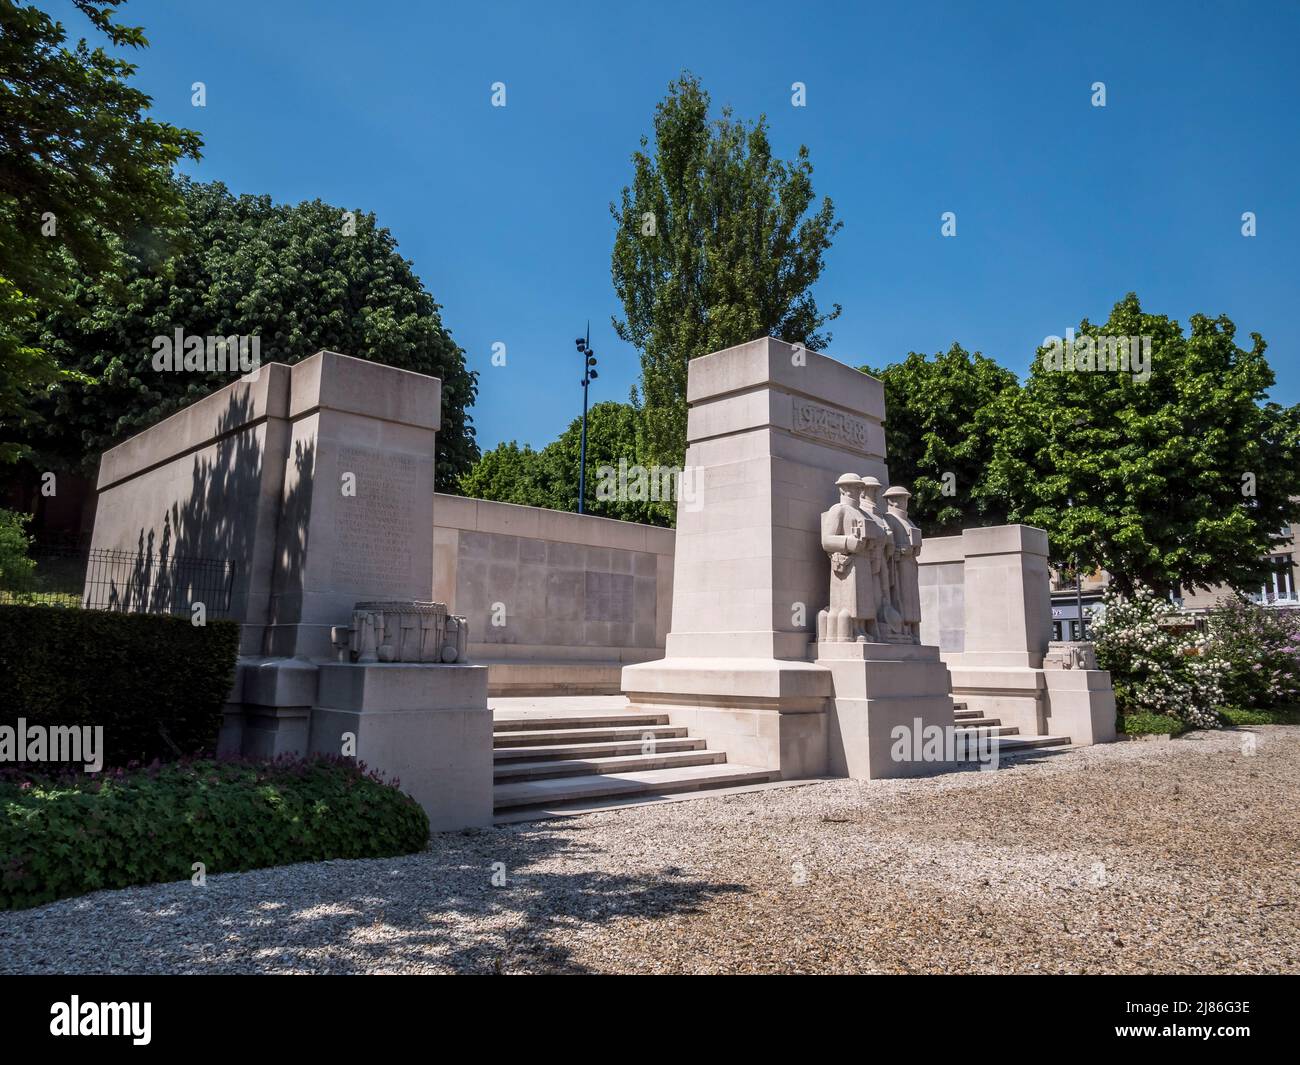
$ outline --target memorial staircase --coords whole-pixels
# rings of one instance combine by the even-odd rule
[[[614,712],[581,716],[532,716],[494,720],[494,805],[498,819],[523,819],[526,814],[543,815],[551,810],[574,812],[686,792],[762,784],[779,779],[778,771],[728,763],[726,752],[708,749],[705,739],[691,738],[686,727],[670,725],[668,715],[636,712]]]
[[[1018,727],[1004,726],[998,718],[985,717],[980,711],[970,710],[965,702],[954,702],[954,723],[959,745],[963,742],[973,745],[977,742],[986,742],[997,749],[999,757],[1008,756],[1037,749],[1067,746],[1072,742],[1069,737],[1047,735],[1037,736],[1020,736]]]
[[[752,786],[777,781],[778,771],[728,762],[726,752],[709,749],[705,740],[691,737],[687,728],[670,724],[667,714],[611,710],[570,716],[539,714],[494,719],[494,806],[498,821],[527,819],[552,813],[575,813],[688,792]],[[1069,745],[1070,738],[1059,736],[1020,736],[1018,730],[955,701],[954,716],[958,739],[973,746],[977,741],[995,745],[1000,758],[1034,750]]]

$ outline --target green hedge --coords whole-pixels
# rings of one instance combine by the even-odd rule
[[[1269,709],[1260,709],[1225,706],[1219,710],[1225,724],[1232,726],[1252,726],[1277,724],[1292,725],[1300,724],[1300,706],[1280,706]]]
[[[1118,715],[1117,725],[1119,733],[1127,735],[1166,735],[1177,736],[1189,730],[1190,726],[1180,719],[1168,715],[1149,712],[1138,712]]]
[[[105,764],[123,766],[134,760],[170,759],[214,751],[223,705],[233,680],[239,637],[236,622],[216,619],[198,627],[187,618],[41,606],[0,605],[0,724],[13,726],[20,717],[29,725],[104,726]]]
[[[429,835],[428,817],[413,798],[340,758],[267,762],[195,760],[94,775],[66,773],[61,777],[22,776],[11,769],[0,780],[0,909],[24,908],[96,890],[194,878],[194,863],[203,863],[206,874],[337,858],[379,858],[423,850]]]

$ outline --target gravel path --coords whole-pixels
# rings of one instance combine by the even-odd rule
[[[985,773],[969,772],[912,781],[838,782],[649,806],[438,837],[426,853],[393,860],[331,862],[209,877],[206,889],[183,883],[106,892],[0,916],[0,972],[786,972],[1300,972],[1300,727],[1278,726],[1071,750]],[[503,863],[505,886],[493,886],[494,863]]]

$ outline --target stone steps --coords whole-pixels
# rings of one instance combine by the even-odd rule
[[[779,772],[752,766],[728,764],[725,751],[708,750],[705,740],[690,737],[687,728],[669,725],[665,714],[610,714],[510,717],[494,721],[494,805],[497,813],[515,818],[531,809],[539,812],[575,805],[596,809],[603,803],[617,805],[639,797],[649,798],[692,791],[762,784],[778,779]]]
[[[649,726],[667,726],[669,722],[668,716],[663,714],[628,713],[624,714],[561,717],[520,717],[495,719],[493,725],[493,733],[507,733],[519,731],[551,731],[596,728],[638,727]]]
[[[550,745],[614,741],[645,742],[655,740],[687,737],[688,731],[685,727],[660,725],[637,727],[607,727],[601,726],[569,728],[550,730],[541,728],[495,732],[493,738],[495,748]]]
[[[505,762],[595,758],[642,754],[645,745],[639,736],[633,741],[619,741],[498,748],[494,750],[494,762],[499,763]],[[654,744],[654,753],[697,751],[706,748],[706,740],[688,737],[657,739]]]
[[[978,742],[985,742],[991,747],[996,747],[999,757],[1037,749],[1069,746],[1072,742],[1069,736],[1014,736],[989,737]],[[971,747],[975,747],[977,741],[974,734],[964,742]],[[962,749],[959,744],[958,751]]]
[[[960,739],[964,737],[1004,737],[1015,736],[1019,734],[1018,726],[1003,726],[999,724],[988,725],[964,722],[959,722],[954,729],[955,735]]]
[[[619,774],[597,774],[499,783],[494,786],[494,805],[498,812],[533,806],[552,806],[559,803],[587,801],[596,798],[619,798],[660,795],[720,787],[765,783],[776,779],[780,775],[772,769],[723,764],[639,771]]]
[[[574,758],[550,761],[503,762],[494,767],[494,781],[608,774],[689,766],[722,764],[726,762],[725,752],[706,750],[701,740],[699,749],[677,752],[664,752],[647,755],[639,753],[622,756]]]

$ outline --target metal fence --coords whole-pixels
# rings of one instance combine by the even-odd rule
[[[30,551],[31,566],[6,567],[0,579],[0,603],[59,606],[138,613],[190,614],[195,603],[202,603],[207,617],[228,617],[234,585],[235,563],[225,560],[102,549],[48,547]]]

